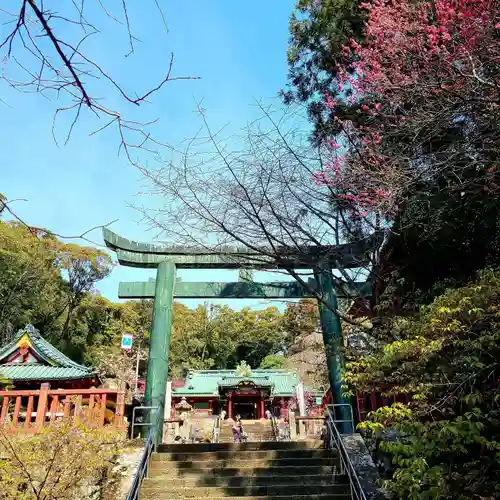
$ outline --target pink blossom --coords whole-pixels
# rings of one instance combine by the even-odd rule
[[[326,107],[330,109],[331,109],[335,108],[337,104],[336,102],[329,94],[325,93],[324,96],[324,102]]]
[[[385,0],[376,0],[360,4],[367,12],[364,40],[361,44],[351,39],[343,49],[346,60],[337,67],[337,87],[339,94],[348,87],[353,92],[346,101],[356,104],[361,98],[367,101],[359,107],[361,112],[377,116],[377,120],[356,124],[335,115],[336,104],[331,97],[324,95],[325,106],[333,110],[334,119],[354,142],[363,144],[361,162],[354,158],[349,148],[344,148],[345,153],[336,154],[340,146],[334,141],[324,143],[332,147],[326,148],[331,157],[331,162],[320,175],[314,177],[321,184],[335,187],[339,191],[338,198],[344,200],[354,216],[364,216],[375,212],[390,219],[398,209],[395,191],[391,188],[390,153],[384,150],[386,130],[406,125],[407,117],[393,113],[395,109],[404,109],[408,96],[416,92],[419,98],[428,103],[440,98],[445,92],[458,94],[470,84],[470,78],[465,78],[462,73],[470,73],[471,64],[479,57],[477,48],[486,47],[490,52],[498,47],[496,33],[491,37],[492,29],[500,29],[497,8],[492,0],[400,0],[396,2]],[[461,64],[465,68],[463,72],[457,70]],[[482,64],[478,59],[477,68]]]

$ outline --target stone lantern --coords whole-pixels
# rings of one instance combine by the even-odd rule
[[[189,440],[191,432],[190,417],[193,407],[187,402],[185,397],[182,397],[181,401],[176,405],[175,404],[175,409],[179,419],[181,420],[181,425],[179,431],[179,436],[184,444],[186,442]]]
[[[175,406],[175,410],[180,418],[183,414],[191,412],[193,408],[187,401],[185,397],[182,397],[180,402],[176,405]]]

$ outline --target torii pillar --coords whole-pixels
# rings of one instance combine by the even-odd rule
[[[165,404],[166,384],[168,377],[168,360],[171,337],[176,267],[172,261],[163,261],[158,264],[155,286],[155,296],[153,312],[153,319],[148,362],[145,397],[147,406],[156,406],[163,409]]]
[[[145,268],[157,268],[157,280],[147,282],[119,283],[119,298],[154,298],[154,311],[145,394],[146,405],[164,408],[168,368],[168,359],[172,324],[173,298],[242,298],[295,299],[320,295],[332,308],[327,307],[319,300],[319,309],[330,383],[335,402],[347,404],[342,394],[341,381],[343,364],[341,323],[337,312],[337,296],[332,270],[340,262],[344,268],[355,268],[367,262],[369,253],[377,242],[377,237],[354,243],[336,246],[293,248],[281,248],[279,257],[270,257],[266,251],[261,253],[242,248],[229,247],[213,251],[202,248],[191,248],[141,243],[128,240],[104,228],[104,240],[107,246],[116,252],[119,262],[127,266]],[[284,282],[256,283],[251,280],[251,269],[314,269],[315,279],[309,280],[305,288],[296,281]],[[176,282],[176,268],[201,269],[240,269],[239,281],[230,283],[212,282]],[[339,296],[350,297],[368,296],[371,290],[370,282],[352,283],[349,290],[342,290]]]

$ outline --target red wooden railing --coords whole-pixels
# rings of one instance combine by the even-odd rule
[[[413,395],[401,395],[394,397],[385,397],[375,391],[368,394],[357,391],[356,396],[356,401],[359,421],[361,422],[365,421],[368,413],[382,407],[389,406],[396,402],[407,404],[411,401]]]
[[[0,413],[0,426],[29,430],[36,429],[53,424],[56,420],[71,417],[80,418],[84,407],[96,417],[94,425],[102,426],[109,424],[119,427],[124,427],[125,395],[123,391],[112,389],[63,389],[51,390],[49,384],[42,384],[39,390],[14,390],[0,391],[1,408]]]
[[[363,393],[357,390],[356,395],[356,407],[358,415],[358,421],[361,422],[365,421],[368,413],[382,407],[389,406],[395,402],[399,402],[407,405],[412,399],[412,394],[404,395],[400,395],[396,397],[383,397],[379,392]],[[334,403],[331,390],[328,390],[322,400],[322,407],[324,407],[328,404]]]

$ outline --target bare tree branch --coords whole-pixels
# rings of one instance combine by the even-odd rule
[[[104,245],[98,243],[92,240],[87,237],[90,233],[108,227],[118,221],[118,218],[106,224],[97,225],[91,228],[86,230],[80,234],[72,235],[65,235],[53,232],[49,230],[28,224],[11,208],[11,204],[16,201],[28,201],[24,199],[16,199],[10,200],[4,199],[0,199],[0,205],[2,209],[0,212],[4,209],[18,222],[24,226],[34,237],[38,237],[42,233],[63,240],[83,240],[96,246],[104,248]]]
[[[198,109],[204,132],[191,139],[180,157],[157,169],[141,169],[153,193],[165,200],[164,208],[153,210],[139,207],[145,221],[177,244],[195,245],[214,250],[228,244],[239,244],[256,253],[256,258],[269,258],[276,263],[276,269],[283,269],[317,299],[347,322],[366,330],[364,326],[324,298],[307,280],[315,272],[324,272],[320,263],[326,258],[331,259],[330,249],[356,239],[345,219],[341,217],[335,201],[336,191],[330,186],[319,187],[313,183],[312,174],[322,166],[324,151],[311,146],[307,136],[299,127],[297,113],[291,110],[276,112],[259,104],[263,117],[247,126],[242,137],[223,138],[220,131],[213,132],[200,104]],[[338,272],[332,275],[336,287],[353,301],[362,298],[354,291],[360,275],[367,276],[374,273],[376,252],[372,252],[356,264],[345,265],[337,259]],[[295,255],[298,259],[312,248],[318,251],[317,264],[307,271],[286,265],[287,256]],[[229,139],[236,144],[228,148]]]
[[[88,19],[87,13],[91,11],[88,0],[80,1],[73,0],[62,5],[54,0],[22,0],[17,13],[0,8],[0,22],[4,20],[7,25],[12,24],[12,28],[0,42],[0,57],[3,57],[4,67],[0,75],[0,82],[22,93],[38,93],[47,98],[54,96],[64,103],[56,108],[52,126],[53,137],[57,144],[56,120],[63,113],[70,113],[72,117],[64,141],[65,145],[70,139],[76,124],[87,109],[96,119],[106,119],[106,125],[97,127],[92,135],[112,125],[117,129],[119,144],[118,152],[123,151],[132,164],[138,164],[131,154],[134,149],[157,155],[157,147],[164,146],[164,142],[153,137],[149,127],[157,120],[129,120],[121,110],[107,107],[102,99],[95,95],[95,85],[101,82],[99,88],[117,93],[125,103],[139,106],[146,103],[155,94],[161,91],[168,82],[198,79],[192,76],[177,76],[173,75],[174,53],[170,58],[165,68],[164,76],[160,81],[134,96],[125,89],[84,47],[89,38],[107,32],[97,27],[99,19]],[[126,28],[130,51],[124,57],[134,54],[134,43],[137,39],[132,31],[132,22],[127,0],[121,0],[121,13],[113,14],[107,6],[105,0],[90,0],[96,3],[97,11],[102,11],[108,19]],[[153,8],[159,11],[163,28],[167,31],[165,15],[157,0],[150,0]]]

